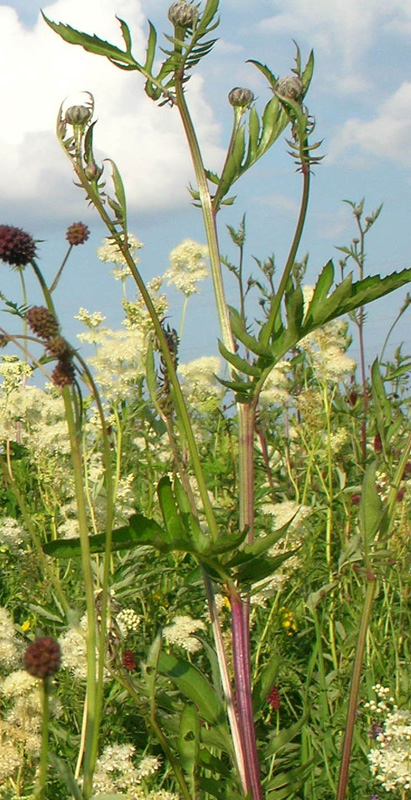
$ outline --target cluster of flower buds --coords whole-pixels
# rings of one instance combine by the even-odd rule
[[[32,306],[28,311],[26,315],[27,322],[32,331],[43,340],[47,351],[50,355],[58,359],[58,363],[54,369],[51,376],[53,384],[57,386],[62,387],[73,384],[75,377],[75,372],[73,362],[73,351],[70,345],[60,334],[58,322],[54,314],[48,308],[41,306]]]

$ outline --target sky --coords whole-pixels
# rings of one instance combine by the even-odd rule
[[[87,90],[94,94],[97,123],[94,138],[97,158],[113,158],[122,173],[128,198],[130,229],[145,245],[140,252],[140,268],[147,280],[167,270],[169,251],[187,237],[205,243],[200,213],[192,204],[187,188],[194,178],[177,110],[159,106],[145,96],[140,75],[119,70],[106,60],[63,42],[42,20],[40,7],[50,19],[67,24],[122,46],[117,15],[127,21],[132,33],[135,58],[144,58],[148,18],[157,26],[160,46],[167,46],[161,34],[173,32],[167,19],[168,1],[158,0],[58,0],[46,4],[33,0],[17,0],[0,4],[0,77],[3,121],[0,130],[0,223],[24,228],[38,240],[39,261],[50,283],[66,251],[65,232],[70,223],[81,220],[91,228],[90,240],[73,251],[56,294],[56,304],[65,333],[73,337],[80,326],[72,320],[80,306],[106,314],[106,324],[116,329],[123,318],[120,286],[95,256],[105,232],[96,212],[88,207],[81,190],[74,186],[72,168],[55,137],[55,122],[61,102]],[[338,275],[339,246],[348,245],[358,231],[346,200],[365,201],[366,215],[383,203],[382,213],[367,237],[366,273],[385,275],[411,265],[411,167],[411,0],[258,0],[220,0],[219,40],[187,85],[187,95],[207,167],[220,170],[231,129],[232,111],[226,97],[234,86],[246,86],[254,92],[259,112],[271,96],[264,77],[246,59],[255,59],[268,65],[277,76],[288,76],[294,64],[296,40],[305,62],[312,47],[316,58],[313,81],[305,101],[316,122],[315,139],[324,141],[319,151],[325,158],[314,170],[309,215],[298,257],[310,254],[305,282],[312,284],[329,257],[334,259]],[[219,214],[221,252],[233,260],[236,255],[226,230],[227,224],[237,227],[245,212],[247,225],[245,271],[258,276],[254,257],[263,261],[274,252],[279,273],[286,259],[299,208],[301,178],[287,152],[286,135],[235,185],[236,203]],[[190,301],[181,352],[183,361],[215,353],[218,333],[211,284],[208,280]],[[368,364],[378,355],[387,332],[405,298],[407,287],[367,308],[366,337]],[[393,333],[391,347],[404,343],[404,352],[411,352],[411,307]],[[4,265],[0,289],[9,299],[21,301],[19,277]],[[171,291],[170,323],[178,327],[182,299]],[[232,277],[227,278],[228,301],[238,305]],[[40,301],[29,279],[29,301]],[[352,355],[358,352],[355,331]]]

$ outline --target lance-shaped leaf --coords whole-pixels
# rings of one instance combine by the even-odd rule
[[[86,51],[107,57],[111,62],[118,66],[124,66],[128,69],[140,69],[140,66],[128,50],[124,51],[106,41],[101,39],[95,35],[92,36],[86,33],[77,30],[68,25],[61,23],[56,23],[48,19],[43,12],[41,12],[44,20],[63,40],[69,43],[82,46]],[[123,37],[124,33],[123,25],[126,27],[124,22],[122,25]]]
[[[188,782],[191,789],[192,796],[195,797],[196,791],[196,772],[199,754],[200,724],[198,713],[192,705],[186,704],[180,718],[180,725],[177,746],[181,764],[188,778]]]
[[[173,655],[162,652],[158,658],[158,671],[172,680],[182,693],[196,705],[201,718],[212,725],[221,726],[228,731],[225,721],[225,712],[223,704],[217,696],[213,688],[199,669],[188,662]]]
[[[377,534],[382,523],[384,514],[381,500],[376,487],[376,462],[372,462],[366,469],[363,481],[359,513],[359,524],[361,533],[363,538],[365,554],[368,556],[371,545]]]
[[[169,535],[167,531],[161,528],[155,520],[147,518],[140,514],[135,514],[130,517],[128,525],[118,528],[112,532],[112,551],[130,550],[142,546],[151,546],[161,552],[168,552],[172,549]],[[57,540],[42,545],[45,553],[57,558],[73,558],[81,556],[81,541],[80,538]],[[88,538],[91,554],[101,553],[105,551],[106,534],[97,534]]]

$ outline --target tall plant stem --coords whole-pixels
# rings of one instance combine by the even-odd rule
[[[360,681],[363,663],[366,636],[371,614],[375,591],[376,579],[372,571],[369,569],[367,575],[367,585],[356,649],[351,682],[346,724],[343,746],[336,800],[344,800],[347,786],[354,728],[356,718]]]
[[[252,800],[261,800],[262,794],[252,707],[248,601],[244,601],[237,593],[232,606],[232,620],[234,673],[241,751],[237,759],[241,763],[245,763],[246,779],[246,791],[251,792]],[[217,311],[223,343],[229,351],[235,352],[235,345],[230,323],[222,276],[216,221],[199,144],[185,99],[182,81],[182,74],[176,76],[176,100],[188,142],[198,187],[205,231],[208,244],[211,269]],[[240,528],[249,527],[248,540],[252,542],[254,513],[254,473],[253,450],[254,424],[254,405],[238,405],[239,445],[240,456],[239,474]]]

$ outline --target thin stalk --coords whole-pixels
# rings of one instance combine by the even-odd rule
[[[98,734],[99,733],[97,724],[98,719],[97,704],[98,700],[96,666],[96,617],[93,574],[91,567],[91,558],[86,506],[84,490],[81,448],[76,428],[72,405],[72,400],[69,389],[65,387],[62,392],[69,435],[73,468],[79,530],[81,545],[81,559],[86,601],[87,618],[87,725],[84,758],[84,791],[86,798],[90,797],[92,789],[92,780],[95,764]]]
[[[363,658],[367,632],[370,620],[375,591],[376,581],[375,575],[369,570],[367,576],[367,585],[356,649],[351,682],[346,724],[344,736],[343,746],[336,800],[344,800],[348,781],[353,735],[357,709],[361,674],[363,665]]]
[[[272,300],[268,319],[266,325],[266,332],[262,334],[261,340],[264,345],[268,345],[271,333],[280,308],[281,303],[293,265],[294,265],[298,249],[301,239],[305,223],[308,207],[310,187],[310,170],[309,165],[303,162],[302,170],[303,178],[303,185],[299,216],[285,267],[276,293]]]
[[[48,758],[48,744],[49,726],[50,706],[49,697],[51,689],[51,682],[49,677],[42,680],[42,718],[41,741],[40,757],[38,779],[38,788],[35,796],[37,800],[45,800],[46,795]]]
[[[56,275],[53,282],[49,288],[49,292],[52,293],[55,289],[57,286],[64,268],[66,264],[70,254],[73,247],[73,246],[74,245],[70,244],[66,254]]]

